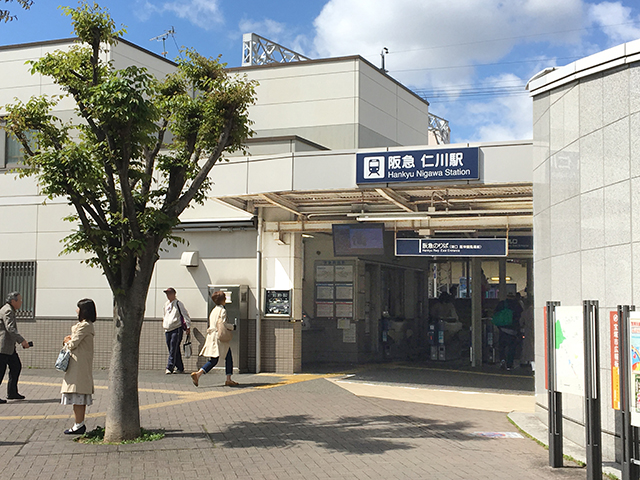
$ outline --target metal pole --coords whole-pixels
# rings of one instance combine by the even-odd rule
[[[601,422],[601,408],[599,398],[600,387],[599,342],[599,336],[598,301],[584,300],[583,305],[584,333],[585,377],[585,415],[586,419],[585,426],[587,462],[587,480],[602,480]]]
[[[472,309],[471,361],[472,366],[482,366],[483,353],[482,336],[482,284],[481,280],[482,272],[482,267],[481,260],[477,257],[471,259],[471,267],[472,271],[471,275]]]
[[[261,313],[262,303],[261,299],[262,287],[262,232],[263,228],[262,209],[260,206],[258,209],[257,241],[256,264],[256,303],[255,307],[256,311],[255,333],[256,343],[256,373],[261,373]]]
[[[562,411],[562,393],[556,391],[555,360],[555,320],[556,316],[555,307],[560,306],[560,302],[547,302],[546,306],[547,312],[547,367],[548,389],[548,419],[549,441],[549,465],[554,468],[559,468],[563,466],[563,434]]]
[[[629,369],[630,364],[628,356],[631,350],[630,334],[629,313],[635,310],[635,307],[626,305],[622,306],[618,305],[618,317],[620,337],[620,350],[619,354],[620,370],[620,410],[622,418],[621,440],[622,446],[622,480],[635,480],[639,478],[640,471],[637,464],[634,463],[635,455],[635,446],[637,442],[637,430],[631,423],[631,404],[630,377],[631,373]]]

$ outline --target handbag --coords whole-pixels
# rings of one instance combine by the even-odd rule
[[[222,342],[229,342],[233,339],[233,335],[232,331],[226,328],[226,324],[223,322],[219,322],[218,325],[218,340]]]
[[[59,371],[65,372],[67,371],[70,359],[70,351],[65,345],[61,350],[59,354],[55,363],[55,369]]]
[[[176,304],[180,317],[182,328],[183,331],[186,331],[188,328],[181,311],[179,305],[179,301],[176,301]]]
[[[190,358],[192,355],[192,346],[190,336],[190,332],[186,337],[185,343],[183,345],[183,357],[186,358]]]

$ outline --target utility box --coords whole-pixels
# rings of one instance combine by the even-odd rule
[[[208,285],[208,318],[215,305],[211,298],[212,294],[217,291],[224,291],[226,298],[225,308],[227,313],[227,323],[235,323],[236,326],[231,343],[231,349],[233,358],[234,368],[237,368],[239,373],[245,373],[249,371],[248,356],[249,333],[249,316],[248,303],[249,289],[247,285]],[[224,368],[225,364],[225,358],[220,358],[215,368]]]

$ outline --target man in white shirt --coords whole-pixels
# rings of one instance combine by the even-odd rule
[[[191,321],[188,312],[183,303],[176,298],[176,291],[172,286],[164,290],[168,300],[164,305],[163,322],[163,326],[165,333],[166,343],[169,351],[169,355],[165,374],[176,373],[184,373],[184,366],[180,348],[184,331],[190,332]]]

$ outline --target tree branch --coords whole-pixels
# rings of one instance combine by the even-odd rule
[[[227,142],[233,128],[233,121],[229,120],[219,137],[216,149],[212,152],[207,161],[198,173],[187,190],[178,200],[170,210],[172,215],[179,216],[184,210],[199,190],[211,170],[227,146]]]

